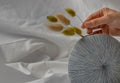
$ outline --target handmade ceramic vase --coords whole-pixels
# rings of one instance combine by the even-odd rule
[[[87,36],[79,40],[75,46],[74,47],[72,51],[70,56],[68,69],[69,71],[69,76],[71,80],[71,83],[120,83],[120,42],[115,39],[112,37],[107,35],[103,35],[99,34],[100,35],[95,35]]]

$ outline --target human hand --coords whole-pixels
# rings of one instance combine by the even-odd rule
[[[87,33],[90,34],[106,34],[114,36],[120,36],[120,12],[107,8],[104,8],[90,15],[83,23],[81,27],[87,29]]]

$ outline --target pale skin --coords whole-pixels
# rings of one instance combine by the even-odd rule
[[[85,29],[86,29],[88,34],[105,34],[115,36],[120,36],[120,12],[112,9],[106,8],[102,8],[104,9],[101,9],[98,11],[90,15],[83,23],[81,27]]]

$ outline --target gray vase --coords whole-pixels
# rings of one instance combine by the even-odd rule
[[[113,37],[106,35],[102,35],[98,34],[100,35],[96,35],[86,36],[86,37],[79,40],[73,49],[70,56],[68,68],[69,72],[69,76],[71,80],[71,83],[120,83],[120,42],[113,38]]]

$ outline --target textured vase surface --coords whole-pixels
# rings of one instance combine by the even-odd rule
[[[120,83],[120,42],[113,38],[113,37],[106,35],[102,35],[98,34],[100,35],[96,35],[86,36],[86,37],[79,40],[73,49],[70,56],[68,68],[69,72],[69,76],[71,80],[71,83]]]

